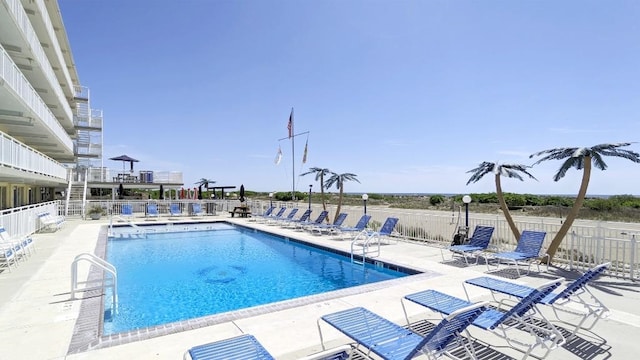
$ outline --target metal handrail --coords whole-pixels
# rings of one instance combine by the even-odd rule
[[[76,292],[81,292],[100,289],[104,290],[106,288],[112,288],[112,301],[114,313],[117,313],[118,298],[117,275],[117,270],[113,265],[102,259],[90,253],[84,253],[77,255],[71,265],[71,292],[70,290],[71,300],[76,300]],[[101,286],[87,287],[80,288],[79,285],[83,284],[86,285],[93,283],[92,281],[78,282],[78,263],[81,261],[86,261],[93,265],[110,274],[112,279],[111,283],[107,283],[105,278],[100,280]]]
[[[377,232],[370,233],[369,231],[365,229],[356,235],[351,242],[351,262],[355,263],[359,262],[354,259],[354,255],[355,251],[354,246],[357,244],[362,246],[362,265],[364,266],[366,262],[366,255],[374,253],[366,251],[369,249],[371,242],[374,238],[378,239],[377,244],[377,249],[374,256],[369,257],[376,257],[380,255],[380,240],[379,233]],[[359,239],[365,236],[364,240]]]

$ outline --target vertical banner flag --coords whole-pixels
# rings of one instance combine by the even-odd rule
[[[294,130],[293,127],[293,108],[292,108],[289,119],[287,127],[288,129],[288,136],[290,139],[293,135]]]
[[[304,150],[303,154],[302,163],[305,164],[307,160],[308,144],[308,139],[307,139]]]
[[[274,163],[275,162],[276,165],[279,165],[280,162],[282,157],[282,152],[280,146],[279,147]]]

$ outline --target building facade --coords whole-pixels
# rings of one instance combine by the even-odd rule
[[[53,200],[58,198],[71,181],[83,181],[78,178],[87,173],[84,169],[103,168],[102,135],[103,120],[102,111],[91,108],[89,88],[81,86],[57,1],[53,0],[0,0],[0,210],[8,209]]]

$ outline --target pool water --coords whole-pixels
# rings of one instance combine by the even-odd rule
[[[215,230],[179,232],[161,232],[151,233],[146,237],[114,237],[109,240],[107,250],[107,260],[116,267],[118,275],[118,314],[112,315],[109,303],[105,304],[104,335],[122,332],[275,302],[344,288],[402,277],[405,273],[370,265],[352,264],[350,258],[273,235],[222,223],[214,225]]]

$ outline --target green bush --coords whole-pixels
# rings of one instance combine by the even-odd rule
[[[438,205],[444,202],[444,200],[445,200],[443,195],[433,195],[429,197],[429,203],[433,206],[434,206]]]
[[[620,205],[614,201],[607,199],[603,199],[597,198],[595,199],[586,199],[583,206],[588,208],[592,210],[603,211],[610,211],[615,209],[619,209]]]

